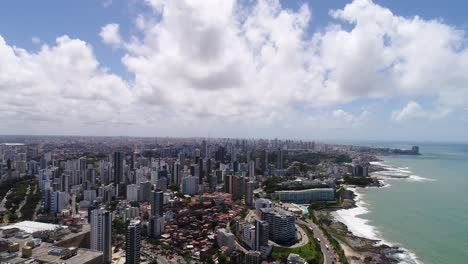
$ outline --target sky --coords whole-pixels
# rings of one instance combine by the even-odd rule
[[[47,0],[41,1],[7,0],[0,3],[0,134],[138,136],[281,138],[316,140],[331,140],[468,141],[468,18],[464,12],[468,4],[453,0],[412,1],[370,0],[301,0],[89,0],[77,1]]]

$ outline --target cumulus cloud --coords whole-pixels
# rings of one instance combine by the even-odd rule
[[[120,122],[158,122],[159,118],[183,120],[179,123],[209,120],[228,122],[262,123],[268,125],[279,124],[298,114],[299,109],[328,109],[362,98],[410,97],[424,95],[436,99],[435,105],[446,111],[464,109],[468,106],[468,53],[465,32],[438,20],[427,20],[417,17],[402,17],[369,0],[355,0],[341,9],[330,11],[331,24],[309,35],[311,11],[307,3],[295,10],[283,8],[279,0],[258,0],[246,6],[245,1],[227,0],[181,1],[165,0],[145,0],[144,4],[152,11],[135,15],[135,27],[127,40],[121,39],[119,24],[109,24],[102,27],[99,34],[103,41],[113,47],[120,47],[125,54],[120,61],[134,77],[131,82],[104,70],[94,56],[91,46],[82,40],[59,37],[55,46],[44,46],[37,54],[0,42],[0,88],[2,92],[19,91],[0,99],[8,105],[8,111],[49,115],[85,115],[88,121],[98,123],[110,119],[118,110]],[[364,120],[369,113],[354,115],[340,109],[327,114],[338,122],[354,126]],[[394,120],[405,120],[409,116],[421,116],[432,111],[422,109],[416,102],[412,102],[392,116]],[[97,103],[100,108],[96,115],[90,114]]]
[[[410,101],[406,106],[399,110],[392,112],[391,119],[394,121],[399,122],[415,120],[421,119],[426,120],[432,120],[445,117],[451,110],[445,109],[438,109],[432,112],[425,110],[421,105],[414,101]]]
[[[137,21],[143,37],[136,37],[125,45],[127,53],[122,60],[127,69],[136,76],[135,89],[137,96],[147,103],[176,106],[175,111],[220,116],[248,116],[254,113],[260,116],[279,114],[291,105],[297,103],[314,108],[349,102],[357,98],[366,97],[380,98],[398,96],[435,95],[439,104],[456,109],[467,105],[468,96],[456,96],[467,93],[468,77],[464,73],[468,68],[468,52],[464,45],[464,32],[436,20],[424,20],[418,17],[407,18],[395,15],[391,11],[368,0],[356,0],[341,9],[330,11],[331,17],[335,19],[331,26],[317,32],[309,39],[306,34],[310,21],[310,10],[306,4],[297,10],[284,9],[277,0],[260,0],[250,7],[233,0],[181,1],[146,0],[160,19],[138,16]]]
[[[108,24],[102,27],[100,32],[99,34],[103,42],[111,45],[116,46],[120,45],[122,41],[121,38],[119,31],[119,25],[114,23],[112,24]]]
[[[67,121],[80,122],[88,120],[99,120],[112,122],[117,112],[131,105],[132,95],[127,82],[115,75],[108,73],[100,67],[93,53],[92,49],[87,43],[77,39],[72,39],[67,36],[57,37],[55,46],[43,45],[37,53],[31,53],[23,49],[8,45],[4,39],[0,36],[0,90],[2,95],[0,99],[1,111],[0,120],[12,119],[34,121],[52,121],[63,122]]]

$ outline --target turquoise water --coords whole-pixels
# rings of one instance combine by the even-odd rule
[[[384,157],[384,163],[400,169],[404,172],[414,176],[409,179],[389,179],[384,182],[390,185],[385,188],[376,188],[360,189],[369,212],[359,217],[369,220],[368,224],[375,226],[380,235],[384,240],[400,245],[415,254],[420,262],[428,264],[455,263],[468,263],[468,144],[419,144],[422,156],[398,156]],[[412,145],[386,143],[379,146],[400,147],[408,148]]]

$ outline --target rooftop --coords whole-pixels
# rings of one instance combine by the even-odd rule
[[[33,233],[39,231],[52,231],[58,228],[65,227],[65,228],[67,227],[53,224],[30,221],[23,221],[21,222],[20,222],[5,226],[0,226],[0,230],[4,230],[13,228],[17,228],[26,232],[27,233]]]

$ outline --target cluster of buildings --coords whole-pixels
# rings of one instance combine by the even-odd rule
[[[89,225],[80,226],[80,228],[75,228],[58,225],[26,221],[0,227],[0,263],[21,264],[52,263],[75,264],[99,264],[104,263],[104,255],[102,251],[90,249],[89,241],[90,232]]]
[[[148,238],[156,239],[177,253],[190,253],[193,258],[200,260],[210,257],[215,244],[233,260],[240,259],[246,263],[257,263],[268,256],[271,250],[271,241],[280,244],[290,244],[296,240],[296,228],[295,215],[274,205],[271,200],[259,198],[254,191],[261,187],[263,181],[273,176],[281,177],[290,175],[288,155],[298,151],[353,151],[348,147],[289,140],[191,139],[161,138],[62,138],[34,138],[25,140],[21,143],[0,143],[0,180],[35,176],[44,201],[37,213],[39,218],[67,224],[73,219],[78,218],[89,224],[89,242],[78,246],[78,252],[99,252],[99,263],[111,263],[115,248],[125,251],[125,260],[127,264],[140,263],[141,252],[146,250],[144,240]],[[339,176],[349,171],[356,176],[365,176],[369,173],[365,162],[348,165],[324,164],[322,173],[310,172],[307,182],[290,181],[284,183],[290,190],[275,191],[274,195],[281,202],[304,204],[316,201],[330,201],[335,199],[334,181],[320,180],[322,174]],[[116,234],[123,237],[124,245],[112,240],[113,225],[117,220],[125,223],[124,233]],[[255,221],[230,222],[245,209],[255,209],[256,215]],[[297,185],[324,183],[326,188],[293,190]],[[247,249],[244,253],[237,250],[237,243]],[[58,249],[53,249],[53,254],[60,254]],[[291,263],[298,260],[292,256]]]

